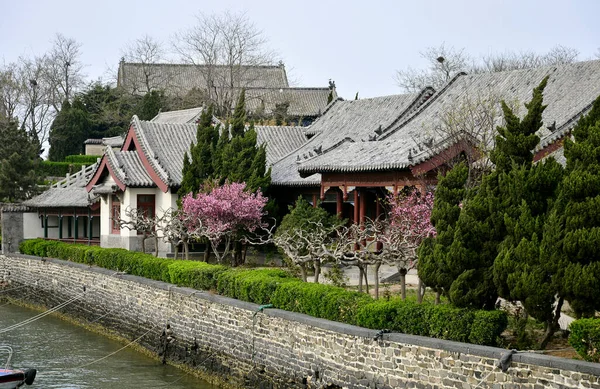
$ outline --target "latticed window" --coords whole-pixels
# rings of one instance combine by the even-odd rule
[[[149,218],[154,217],[155,207],[155,195],[137,195],[137,206],[138,210],[142,211],[145,216]]]
[[[116,234],[120,234],[120,223],[119,225],[121,207],[120,206],[120,200],[116,195],[112,195],[111,200],[110,210],[111,228],[111,233]]]

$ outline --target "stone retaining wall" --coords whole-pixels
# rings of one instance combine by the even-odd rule
[[[84,322],[107,315],[97,322],[110,331],[129,339],[143,336],[139,342],[144,347],[177,363],[183,363],[233,387],[264,388],[280,387],[285,388],[343,388],[533,388],[600,388],[600,364],[596,364],[529,353],[517,353],[505,374],[495,364],[507,350],[401,334],[385,334],[375,341],[376,331],[274,309],[257,312],[257,305],[190,289],[88,266],[51,259],[14,255],[10,257],[0,256],[0,284],[11,289],[21,285],[26,287],[6,293],[22,301],[51,307],[70,298],[81,298],[61,311]],[[164,331],[168,322],[173,334]],[[172,343],[166,339],[170,334]]]

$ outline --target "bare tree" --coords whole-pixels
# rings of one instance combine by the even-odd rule
[[[427,69],[419,69],[409,68],[397,71],[396,76],[397,84],[404,90],[409,93],[417,92],[428,86],[439,89],[458,73],[464,71],[469,68],[472,61],[464,49],[456,49],[442,44],[438,47],[429,47],[420,53],[421,57],[427,61]]]
[[[198,14],[196,25],[176,35],[174,46],[184,62],[198,66],[198,70],[202,72],[207,88],[207,96],[210,102],[216,106],[221,113],[228,114],[240,89],[251,86],[258,76],[249,66],[269,65],[274,63],[275,54],[266,48],[267,42],[260,30],[250,21],[245,13],[231,13],[227,11],[220,14]]]
[[[17,64],[12,63],[7,65],[3,65],[0,69],[0,113],[6,117],[6,118],[13,119],[17,117],[17,112],[22,100],[22,90],[17,69]]]
[[[559,45],[554,46],[546,54],[540,54],[530,51],[497,53],[482,56],[474,60],[462,49],[458,50],[443,44],[438,47],[430,47],[421,53],[421,57],[428,61],[427,69],[417,69],[409,68],[397,71],[396,76],[397,84],[405,91],[409,93],[417,92],[428,86],[438,89],[442,87],[453,77],[460,72],[475,73],[503,71],[573,63],[578,59],[579,52],[575,49]]]
[[[153,90],[167,88],[170,76],[155,66],[166,61],[166,53],[162,42],[148,35],[145,35],[129,43],[122,52],[123,59],[127,62],[132,62],[141,68],[142,77],[141,81],[134,77],[127,78],[127,82],[136,83],[140,82],[140,85],[130,85],[127,87],[133,91],[141,91],[148,93]]]
[[[128,207],[124,212],[126,217],[116,219],[116,221],[120,227],[130,230],[134,230],[141,234],[142,252],[146,253],[146,239],[153,239],[155,246],[155,256],[158,256],[158,241],[160,226],[163,222],[157,216],[148,216],[144,209],[132,208]]]
[[[192,238],[188,230],[188,224],[186,221],[184,213],[176,209],[170,208],[163,212],[161,217],[158,222],[158,228],[162,233],[162,237],[164,241],[172,244],[175,249],[174,258],[177,259],[179,252],[179,247],[182,246],[182,258],[189,259],[189,243],[191,242]]]
[[[70,101],[76,91],[80,89],[84,84],[83,65],[81,61],[81,44],[72,38],[68,38],[58,32],[55,36],[52,49],[47,56],[46,77],[50,87],[51,94],[49,100],[55,110],[58,111],[63,101],[66,100]]]

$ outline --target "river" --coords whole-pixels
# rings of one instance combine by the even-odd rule
[[[10,345],[14,352],[12,362],[13,368],[36,368],[38,372],[34,384],[26,388],[95,389],[130,389],[162,388],[177,389],[215,389],[218,388],[171,366],[165,365],[131,349],[127,348],[104,359],[100,360],[123,347],[123,344],[51,316],[47,316],[11,331],[0,333],[0,345]],[[0,301],[0,331],[35,316],[41,312],[5,303]],[[7,355],[0,353],[0,366],[4,367]]]

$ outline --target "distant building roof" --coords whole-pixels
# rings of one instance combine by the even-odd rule
[[[252,88],[246,89],[246,109],[252,113],[256,113],[264,110],[263,114],[270,116],[274,114],[278,105],[288,105],[285,115],[289,117],[313,117],[320,116],[327,107],[327,100],[331,91],[334,100],[338,97],[335,89],[331,90],[327,87],[321,88],[300,88]]]
[[[219,65],[214,66],[185,64],[149,64],[121,62],[119,65],[117,85],[130,93],[146,94],[149,86],[151,90],[161,89],[172,95],[182,95],[195,88],[206,91],[209,87],[216,88],[228,88],[232,85],[236,88],[285,88],[289,87],[284,65],[266,66],[241,66],[233,73],[233,80],[229,66]],[[211,77],[214,85],[208,85],[208,71],[212,72]]]
[[[122,136],[115,136],[113,137],[109,137],[98,139],[88,139],[83,143],[86,144],[94,144],[107,146],[114,147],[119,147],[123,145],[124,140]]]
[[[590,109],[593,102],[600,94],[600,61],[590,61],[566,65],[493,73],[487,73],[468,75],[459,75],[429,99],[418,111],[398,122],[376,137],[352,142],[343,142],[331,149],[300,160],[299,171],[304,177],[315,173],[334,172],[363,172],[407,169],[426,161],[444,149],[451,146],[456,140],[443,137],[431,129],[442,125],[441,118],[443,112],[465,96],[475,96],[482,93],[491,93],[505,100],[518,102],[520,106],[531,99],[532,91],[546,75],[550,76],[548,84],[544,92],[544,103],[547,107],[543,114],[544,126],[537,132],[541,139],[538,149],[544,147],[562,137],[574,126],[578,118]],[[521,116],[526,112],[521,108]],[[433,147],[424,147],[430,143]]]

